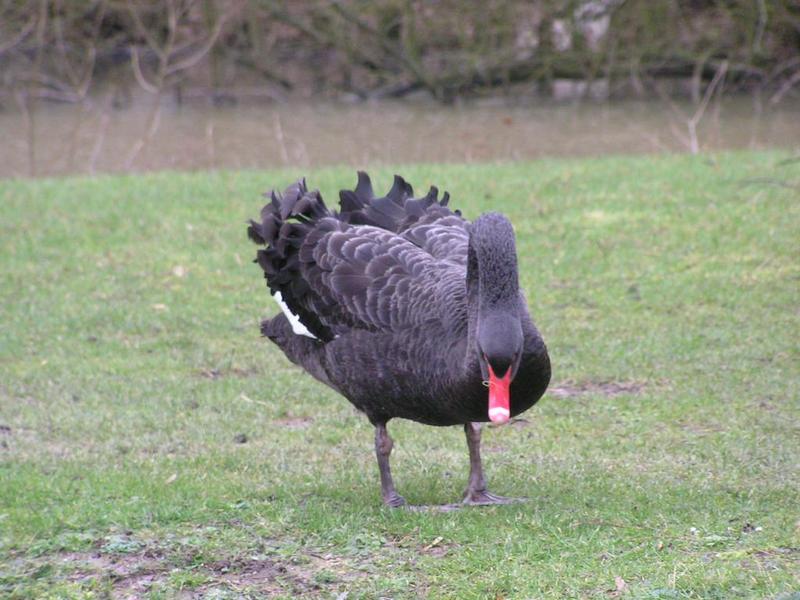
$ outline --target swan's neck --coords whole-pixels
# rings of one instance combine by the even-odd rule
[[[477,349],[476,338],[480,322],[499,315],[511,315],[518,318],[520,308],[517,259],[513,229],[507,218],[495,213],[489,213],[480,217],[472,226],[468,249],[467,278],[467,298],[469,323],[467,355],[467,363],[477,362]]]

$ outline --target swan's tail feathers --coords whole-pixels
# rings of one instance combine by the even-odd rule
[[[334,215],[327,208],[318,190],[309,191],[304,178],[291,185],[281,194],[274,190],[269,193],[270,202],[265,205],[261,212],[261,224],[251,220],[247,231],[250,239],[256,243],[271,246],[284,234],[297,234],[298,228],[283,228],[291,218],[298,224],[309,224]]]
[[[300,179],[281,193],[273,191],[268,194],[270,200],[262,209],[260,222],[251,220],[247,229],[248,237],[256,243],[266,247],[258,250],[255,261],[263,270],[268,286],[284,311],[296,318],[295,329],[305,328],[310,336],[323,340],[332,339],[333,335],[321,322],[318,316],[308,308],[314,302],[308,302],[306,297],[310,292],[309,282],[301,275],[301,262],[307,253],[313,250],[314,238],[325,232],[345,227],[327,207],[318,190],[309,191],[304,178]]]
[[[340,195],[340,219],[351,224],[371,225],[399,233],[421,220],[437,219],[454,214],[460,216],[460,211],[453,212],[446,208],[450,195],[446,192],[441,200],[438,199],[439,188],[432,186],[426,195],[415,199],[412,186],[399,175],[394,176],[393,185],[384,197],[375,197],[370,178],[365,172],[359,171],[357,184],[355,190],[341,190]]]

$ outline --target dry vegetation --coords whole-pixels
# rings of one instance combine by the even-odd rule
[[[115,102],[124,103],[129,86],[138,85],[156,96],[166,90],[182,95],[197,94],[223,102],[244,95],[281,99],[291,94],[336,96],[346,93],[362,98],[395,97],[422,90],[440,100],[521,84],[534,85],[546,93],[557,79],[579,80],[589,92],[593,81],[602,81],[603,94],[652,93],[661,81],[660,92],[676,91],[666,83],[673,78],[693,82],[684,89],[700,102],[704,88],[724,67],[728,90],[759,86],[769,90],[772,101],[779,102],[800,80],[800,6],[788,0],[559,0],[425,3],[411,0],[279,2],[275,0],[29,0],[0,2],[0,102],[28,102],[30,97],[75,102],[110,83]]]

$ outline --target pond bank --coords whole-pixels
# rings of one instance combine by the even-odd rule
[[[160,170],[257,169],[290,166],[305,168],[328,165],[362,166],[379,164],[452,163],[529,160],[543,157],[676,152],[689,152],[694,142],[700,151],[771,148],[797,149],[800,138],[800,101],[784,101],[776,107],[762,106],[752,97],[732,97],[710,105],[697,124],[693,140],[689,122],[698,109],[696,104],[671,101],[556,104],[493,97],[446,107],[434,102],[387,101],[351,104],[251,104],[236,106],[218,106],[194,102],[179,104],[167,97],[158,106],[142,99],[121,110],[98,102],[82,105],[43,105],[26,116],[12,110],[0,112],[0,130],[4,132],[4,143],[0,147],[0,178]]]

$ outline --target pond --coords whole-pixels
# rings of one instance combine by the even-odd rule
[[[39,103],[28,115],[9,105],[0,111],[0,129],[4,138],[0,151],[0,178],[173,169],[182,170],[264,168],[290,165],[301,167],[342,164],[360,166],[391,163],[511,161],[548,157],[690,151],[688,122],[696,107],[690,104],[668,104],[663,100],[565,104],[513,101],[497,98],[448,107],[420,101],[349,104],[260,104],[215,107],[205,103],[179,103],[167,98],[156,109],[149,99],[134,102],[125,109],[102,108],[100,101],[77,106]],[[800,100],[784,101],[774,107],[761,106],[750,97],[737,97],[710,105],[697,126],[696,140],[700,150],[778,147],[800,149]]]

